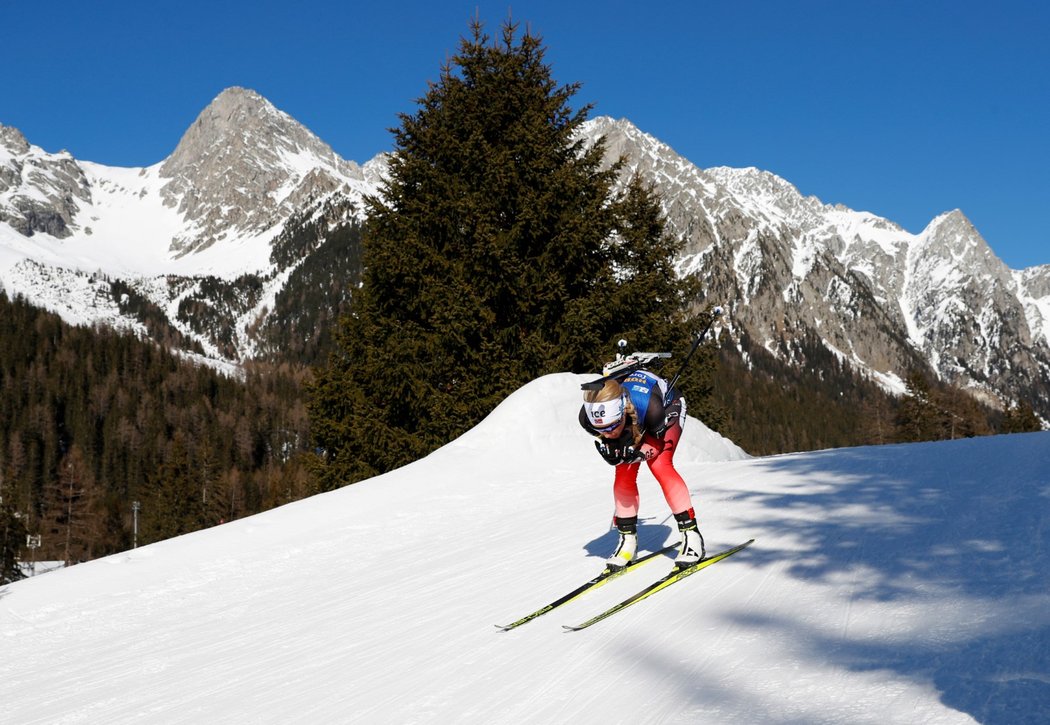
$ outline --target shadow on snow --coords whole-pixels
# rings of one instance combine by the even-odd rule
[[[948,442],[859,448],[756,460],[754,465],[782,484],[775,489],[731,494],[758,505],[759,544],[748,553],[747,562],[758,567],[785,566],[788,575],[809,582],[836,584],[851,601],[882,602],[922,611],[923,619],[937,622],[941,608],[954,610],[955,621],[945,616],[939,630],[907,643],[892,637],[852,639],[815,630],[787,613],[775,619],[738,616],[739,623],[781,632],[814,658],[858,671],[889,670],[932,683],[941,691],[943,703],[990,725],[1045,723],[1050,707],[1050,589],[1046,544],[1050,495],[1050,432]],[[770,538],[795,541],[789,550],[771,549]]]
[[[662,523],[661,524],[647,523],[656,517],[645,518],[640,515],[638,527],[638,549],[639,553],[654,551],[678,539],[671,539],[672,527]],[[614,552],[619,540],[618,532],[613,528],[611,528],[600,536],[587,543],[584,547],[589,557],[607,558]]]

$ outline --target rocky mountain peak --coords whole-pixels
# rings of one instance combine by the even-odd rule
[[[277,109],[267,100],[255,92],[245,88],[232,88],[222,91],[201,113],[184,134],[173,154],[163,163],[160,176],[167,178],[178,178],[181,174],[212,170],[221,163],[249,155],[261,155],[260,161],[266,161],[281,151],[307,150],[334,162],[335,154],[330,148],[292,118]]]
[[[57,238],[65,238],[71,235],[75,217],[82,203],[91,200],[90,188],[82,169],[67,151],[51,154],[31,145],[20,131],[13,127],[0,125],[0,220],[27,238],[41,231]]]
[[[945,241],[954,238],[968,238],[978,234],[974,226],[960,209],[955,209],[939,215],[928,224],[924,234],[928,237],[935,237]]]
[[[0,147],[16,155],[23,155],[29,152],[30,146],[23,134],[16,128],[0,124]]]
[[[231,129],[253,124],[259,119],[269,115],[278,117],[283,116],[288,123],[295,123],[293,119],[280,113],[269,101],[251,89],[240,87],[230,87],[221,92],[200,115],[202,119],[208,120],[217,126],[225,125]]]
[[[930,223],[920,236],[920,245],[917,257],[935,257],[945,260],[964,274],[973,275],[985,275],[1004,284],[1012,275],[1007,266],[996,256],[982,236],[961,210],[956,209],[938,216]]]
[[[224,90],[200,114],[183,136],[174,152],[160,167],[160,177],[168,180],[161,192],[166,204],[178,208],[188,222],[196,224],[198,232],[172,239],[171,250],[179,256],[213,245],[231,231],[259,233],[271,228],[291,211],[286,207],[290,198],[301,200],[331,193],[349,180],[364,180],[360,167],[339,157],[331,148],[298,122],[252,90],[237,87]]]

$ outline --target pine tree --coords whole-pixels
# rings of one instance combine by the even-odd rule
[[[205,527],[215,525],[229,521],[233,517],[229,492],[219,477],[216,462],[216,457],[212,448],[207,442],[203,442],[198,452],[198,459],[195,467],[200,484],[201,492],[201,524]]]
[[[1042,430],[1042,426],[1031,405],[1024,401],[1007,407],[1000,429],[1002,433],[1036,432]]]
[[[901,442],[913,442],[941,439],[941,423],[937,408],[932,398],[931,384],[922,371],[912,369],[906,376],[906,393],[898,409],[896,421],[897,440]]]
[[[552,78],[540,39],[508,21],[494,43],[476,21],[413,114],[403,114],[381,198],[371,199],[363,242],[364,278],[336,335],[335,351],[309,388],[312,431],[319,449],[315,468],[322,490],[342,485],[413,461],[473,426],[510,392],[539,375],[565,370],[594,371],[622,335],[653,348],[682,338],[682,325],[671,329],[690,293],[678,283],[671,264],[675,243],[665,235],[656,196],[635,180],[619,193],[614,188],[623,164],[603,165],[604,143],[587,147],[577,133],[589,109],[575,111],[568,106],[579,85],[558,86]]]
[[[0,497],[0,585],[19,580],[25,576],[20,567],[20,557],[21,549],[25,545],[27,533],[23,521],[8,498]]]
[[[204,498],[206,489],[199,469],[195,464],[188,450],[186,437],[180,432],[176,432],[171,441],[166,456],[148,482],[149,494],[142,507],[143,539],[147,544],[197,530],[204,527]]]
[[[59,463],[57,477],[45,485],[41,517],[44,545],[51,556],[62,560],[68,565],[91,558],[92,542],[98,536],[99,506],[99,492],[80,446],[73,445]]]

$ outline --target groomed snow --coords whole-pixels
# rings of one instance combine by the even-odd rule
[[[602,462],[576,421],[581,375],[542,377],[515,393],[474,430],[423,460],[377,478],[259,515],[0,588],[0,723],[935,723],[1044,723],[1050,708],[1050,583],[1046,539],[1050,484],[1050,433],[842,450],[752,459],[690,419],[677,462],[693,493],[710,550],[757,538],[745,551],[583,632],[565,633],[560,625],[579,623],[657,577],[670,563],[653,563],[519,629],[503,634],[492,626],[523,616],[598,572],[611,548],[611,469]],[[643,471],[641,542],[647,550],[678,538],[655,482]]]

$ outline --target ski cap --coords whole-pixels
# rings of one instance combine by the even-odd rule
[[[626,403],[626,395],[621,395],[611,401],[585,403],[586,414],[592,427],[599,430],[611,428],[618,424],[623,417]]]

